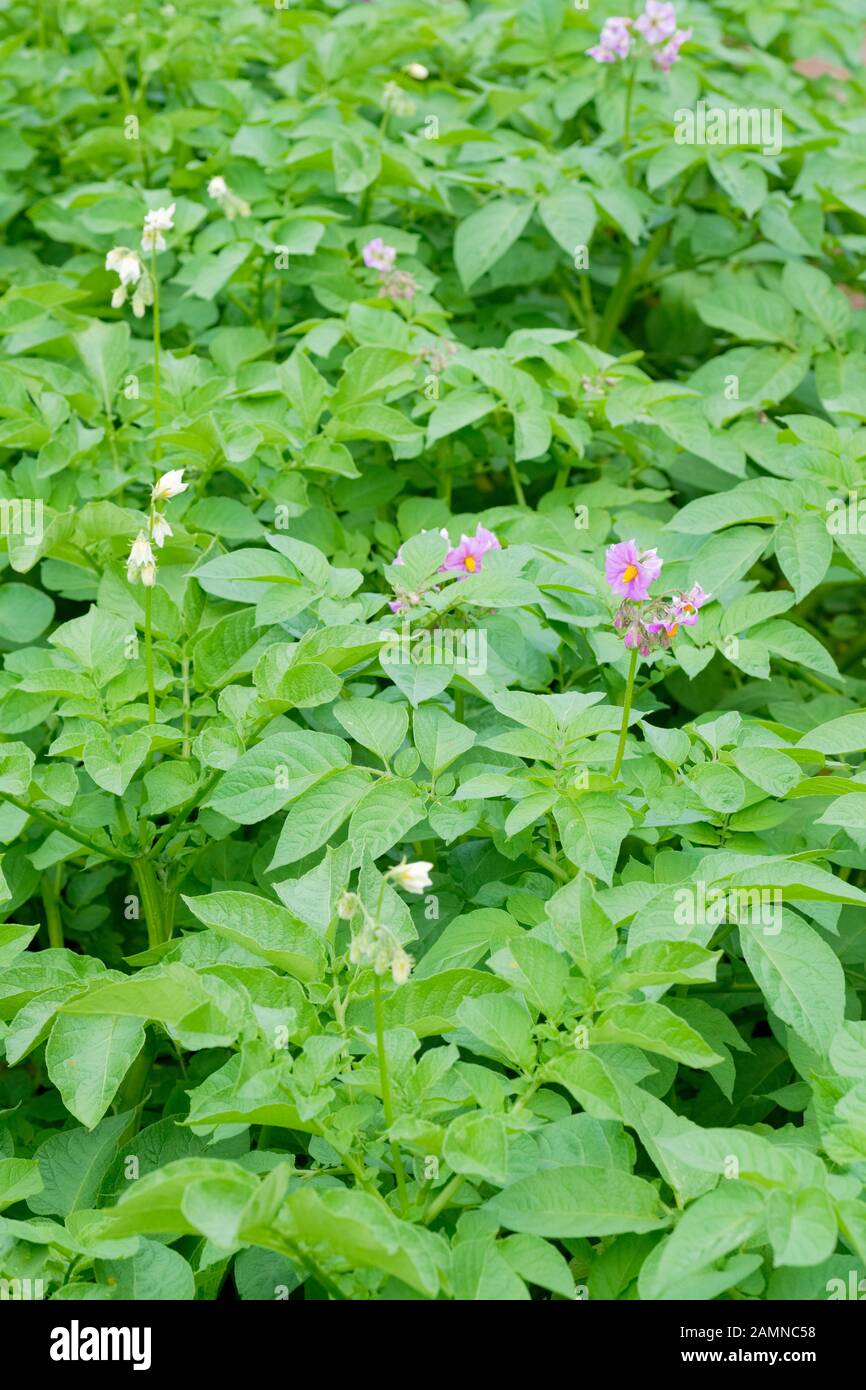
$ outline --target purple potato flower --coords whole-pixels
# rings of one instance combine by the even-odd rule
[[[629,27],[632,22],[630,18],[615,15],[604,22],[598,43],[585,51],[598,63],[612,63],[626,58],[629,54],[632,38]]]
[[[606,552],[605,571],[607,582],[616,594],[625,599],[641,602],[649,597],[649,586],[659,577],[663,563],[655,549],[639,552],[635,539],[611,545]]]
[[[635,23],[635,28],[650,45],[656,45],[672,37],[676,30],[676,17],[675,8],[672,3],[665,3],[661,0],[647,0],[644,13],[639,16]]]
[[[362,249],[362,256],[364,263],[368,268],[375,269],[383,273],[393,270],[396,257],[396,249],[386,244],[380,236],[369,241]]]
[[[489,551],[501,548],[498,538],[479,523],[474,537],[469,537],[463,534],[459,545],[449,550],[440,569],[444,571],[458,570],[464,574],[472,574],[482,570],[482,556]]]

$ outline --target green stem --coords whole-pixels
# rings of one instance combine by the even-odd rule
[[[153,665],[152,621],[152,610],[153,586],[147,586],[145,590],[145,608],[144,613],[145,635],[145,661],[147,685],[148,707],[148,720],[150,724],[156,723],[156,702]],[[152,550],[153,542],[154,504],[151,500],[148,528],[148,540]]]
[[[384,1023],[383,1006],[380,977],[374,973],[374,1003],[376,1036],[384,1117],[386,1126],[389,1130],[393,1123],[393,1107],[384,1038]],[[390,1145],[396,1181],[400,1199],[402,1214],[405,1219],[409,1214],[409,1202],[405,1174],[398,1145],[392,1140]]]
[[[636,66],[633,62],[630,66],[626,90],[623,141],[623,156],[627,155],[631,145],[631,123],[633,95]],[[631,183],[631,165],[626,161],[626,177]]]
[[[133,861],[133,870],[141,898],[148,934],[148,944],[151,949],[164,941],[162,895],[154,866],[148,859],[141,857]]]
[[[632,648],[623,708],[623,717],[618,746],[612,772],[612,778],[615,782],[619,774],[624,754],[629,722],[638,657],[638,648]]]
[[[526,506],[526,500],[522,485],[516,465],[513,459],[509,455],[508,462],[508,469],[511,480],[516,502],[521,506]]]
[[[429,1225],[450,1202],[465,1180],[465,1174],[455,1174],[445,1185],[434,1200],[430,1203],[425,1212],[423,1220],[425,1225]]]
[[[11,794],[3,792],[0,797],[35,819],[39,820],[55,831],[82,845],[92,852],[105,858],[128,862],[132,857],[109,846],[100,845],[68,824],[37,808],[30,806]]]
[[[161,442],[159,438],[159,431],[161,427],[160,347],[160,320],[159,287],[156,265],[156,247],[151,250],[151,275],[153,290],[153,344],[154,366],[154,387],[153,406],[156,437],[154,443],[157,463],[161,458]]]
[[[597,346],[607,352],[624,311],[631,284],[632,274],[632,259],[630,250],[624,249],[622,264],[618,280],[608,299],[597,337]]]
[[[60,877],[62,873],[62,865],[57,864],[53,871],[48,871],[41,876],[41,895],[45,911],[49,942],[50,947],[63,949],[64,945],[63,926],[59,907]]]

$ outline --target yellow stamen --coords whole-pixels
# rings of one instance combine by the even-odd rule
[[[671,638],[676,635],[679,625],[678,623],[674,623],[668,630],[668,634]]]
[[[627,567],[623,573],[622,578],[623,582],[628,583],[632,581],[638,577],[639,573],[638,567],[632,564]]]
[[[465,568],[470,572],[475,572],[477,565],[475,558],[471,555],[465,556],[464,562]]]

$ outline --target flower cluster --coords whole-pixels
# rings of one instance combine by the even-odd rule
[[[357,892],[344,892],[337,905],[337,914],[342,920],[351,921],[360,913],[364,919],[361,930],[352,937],[349,954],[352,964],[370,964],[378,976],[390,971],[395,984],[404,984],[409,977],[414,962],[388,927],[370,915]],[[429,870],[433,867],[432,862],[420,861],[410,863],[404,862],[385,873],[385,878],[411,892],[420,893],[431,885]]]
[[[163,512],[158,510],[159,504],[165,502],[187,490],[188,484],[183,481],[183,469],[173,469],[162,475],[151,490],[151,505],[147,532],[141,530],[132,544],[127,563],[127,579],[131,584],[140,579],[143,585],[149,588],[155,585],[157,564],[153,546],[162,547],[166,539],[172,535],[172,529]]]
[[[424,362],[434,374],[439,374],[445,371],[458,351],[458,344],[452,340],[442,339],[435,344],[425,348],[419,353],[416,360]]]
[[[410,272],[395,269],[396,249],[386,243],[380,236],[369,241],[362,249],[362,258],[367,267],[378,271],[380,275],[380,287],[382,295],[393,300],[411,300],[417,292],[417,284]]]
[[[641,36],[652,52],[653,63],[662,71],[668,72],[678,59],[680,49],[692,36],[692,29],[678,30],[674,5],[663,0],[646,0],[645,11],[634,21],[628,17],[614,16],[605,21],[598,42],[586,51],[597,63],[611,63],[623,60],[629,56],[633,41],[633,30]]]
[[[634,539],[612,545],[606,552],[605,573],[610,588],[623,600],[613,619],[615,628],[623,634],[624,645],[646,658],[654,648],[668,648],[681,626],[696,626],[700,609],[711,597],[698,583],[686,592],[679,591],[664,597],[650,598],[649,587],[659,577],[663,563],[655,549],[640,552]]]
[[[399,117],[409,117],[416,113],[416,103],[396,82],[390,81],[384,86],[381,103],[383,110]]]
[[[437,568],[440,573],[458,573],[462,578],[482,570],[482,558],[488,551],[502,548],[496,535],[478,523],[474,537],[462,534],[458,546],[452,545],[448,529],[442,528],[439,533],[449,546],[443,563]],[[401,590],[397,599],[390,602],[389,606],[393,612],[401,611],[405,606],[414,607],[422,600],[419,594]],[[394,566],[403,564],[402,547],[399,548],[393,560]]]
[[[106,254],[105,268],[118,274],[120,284],[112,293],[111,303],[113,308],[121,308],[125,303],[131,288],[133,314],[139,318],[143,316],[146,308],[154,302],[154,286],[152,276],[146,268],[138,251],[124,246],[116,246]],[[162,233],[172,229],[175,203],[167,207],[149,211],[145,217],[140,246],[141,251],[153,253],[167,249],[167,244]]]
[[[227,220],[232,221],[237,217],[250,217],[250,208],[246,201],[237,196],[229,187],[224,178],[220,176],[214,176],[208,183],[207,192],[209,197],[219,205],[220,209]]]

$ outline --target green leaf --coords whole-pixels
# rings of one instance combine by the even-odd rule
[[[724,1059],[706,1043],[702,1036],[663,1005],[646,1001],[641,1003],[616,1005],[603,1011],[592,1029],[593,1039],[598,1042],[618,1042],[630,1044],[668,1057],[696,1068],[712,1066]]]
[[[823,580],[832,560],[833,542],[826,525],[826,518],[815,512],[806,512],[801,515],[792,514],[777,529],[775,537],[775,553],[783,573],[792,586],[798,603]]]
[[[380,700],[354,698],[340,703],[335,707],[334,716],[351,738],[366,748],[370,749],[386,762],[394,755],[405,739],[408,729],[408,713],[405,705],[392,703]]]
[[[78,1128],[58,1131],[48,1136],[38,1149],[37,1160],[43,1183],[43,1189],[28,1197],[28,1205],[35,1214],[67,1216],[74,1211],[86,1210],[95,1206],[103,1183],[112,1165],[118,1158],[120,1144],[130,1125],[131,1113],[106,1117],[94,1129]]]
[[[845,985],[843,969],[834,951],[804,919],[783,908],[781,930],[775,931],[740,925],[739,934],[744,957],[769,1006],[810,1047],[820,1054],[825,1054],[844,1017]]]
[[[315,931],[281,905],[250,893],[227,891],[192,897],[184,896],[183,900],[196,918],[214,931],[301,980],[312,981],[321,978],[325,958],[323,944]]]
[[[454,259],[463,286],[467,290],[500,259],[521,234],[533,210],[533,202],[514,203],[506,199],[494,199],[462,221],[458,226],[454,241]]]
[[[573,802],[562,799],[554,806],[554,814],[561,837],[564,852],[571,861],[607,884],[612,882],[622,841],[632,828],[632,822],[627,810],[619,803],[604,793],[590,793]]]
[[[455,1172],[501,1186],[507,1180],[508,1158],[506,1128],[501,1116],[468,1113],[453,1120],[447,1129],[442,1150],[444,1159]]]
[[[243,754],[221,778],[205,804],[229,819],[245,825],[254,824],[277,812],[334,771],[348,766],[351,760],[349,745],[332,735],[308,731],[273,734]]]
[[[650,1183],[627,1174],[587,1165],[536,1173],[511,1184],[487,1202],[483,1209],[493,1215],[507,1229],[533,1235],[558,1238],[611,1236],[625,1231],[637,1233],[660,1229],[668,1224],[669,1218],[656,1190]]]
[[[786,299],[774,292],[762,289],[753,284],[734,282],[713,290],[697,299],[695,306],[704,323],[721,330],[743,341],[770,342],[781,342],[793,348],[796,331],[796,319]]]
[[[73,1016],[60,1013],[52,1029],[45,1052],[47,1071],[68,1110],[89,1129],[93,1129],[105,1114],[127,1072],[144,1044],[146,1031],[137,1019],[117,1016]]]

